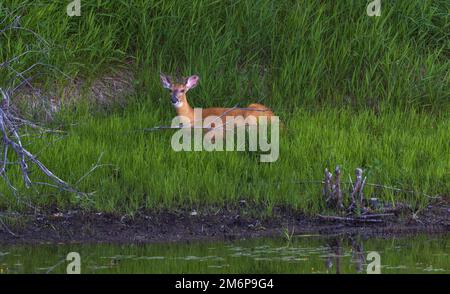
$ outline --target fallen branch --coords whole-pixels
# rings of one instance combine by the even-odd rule
[[[368,214],[359,216],[359,218],[363,219],[384,217],[395,216],[395,214],[393,213],[381,213],[379,214]]]
[[[15,237],[18,237],[18,235],[11,231],[9,228],[4,222],[1,217],[0,215],[0,223],[8,233]]]
[[[336,221],[343,222],[341,221],[350,222],[358,222],[377,223],[381,223],[385,221],[381,219],[364,218],[358,217],[348,217],[332,216],[322,215],[318,214],[317,216],[322,219],[325,220],[332,221]]]
[[[0,169],[0,175],[3,177],[7,170],[7,164],[9,164],[8,157],[8,153],[9,149],[12,149],[18,158],[18,163],[20,167],[23,180],[27,188],[31,187],[32,182],[29,176],[30,171],[29,170],[28,162],[32,162],[34,164],[50,179],[59,187],[64,190],[80,194],[80,192],[69,184],[58,177],[51,171],[33,154],[24,147],[16,125],[9,115],[10,114],[1,107],[0,108],[0,134],[2,135],[3,155],[2,166]],[[0,88],[0,93],[3,97],[3,101],[9,101],[9,94],[7,92]],[[9,102],[8,103],[4,103],[1,105],[9,105]]]
[[[32,89],[36,90],[31,83],[32,76],[33,72],[40,66],[45,66],[58,71],[66,77],[68,76],[51,65],[38,61],[29,66],[24,70],[17,70],[13,67],[13,63],[19,63],[21,58],[29,54],[35,54],[39,53],[44,54],[48,54],[49,43],[35,32],[29,29],[20,26],[20,16],[16,16],[10,23],[0,30],[0,36],[6,32],[21,31],[31,34],[39,41],[38,44],[43,43],[45,49],[32,49],[30,44],[25,52],[9,58],[5,61],[0,63],[0,69],[7,69],[8,78],[10,73],[12,78],[7,80],[5,85],[0,85],[0,174],[11,191],[17,196],[18,191],[8,177],[8,172],[14,166],[19,166],[22,179],[26,187],[29,188],[34,185],[46,185],[83,196],[89,195],[81,192],[73,186],[60,178],[55,174],[43,163],[37,158],[36,154],[28,150],[28,146],[23,144],[22,138],[28,135],[22,133],[24,129],[28,128],[39,131],[42,133],[61,133],[61,131],[44,128],[35,123],[25,119],[16,114],[12,106],[11,97],[14,97],[14,92],[23,85],[26,85]],[[45,175],[49,182],[34,182],[30,177],[31,171],[31,167],[35,167]],[[79,180],[79,182],[100,166],[98,163],[93,168]],[[8,19],[12,19],[11,14],[2,20],[0,24],[4,23]]]

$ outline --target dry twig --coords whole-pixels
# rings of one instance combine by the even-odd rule
[[[39,61],[29,66],[24,70],[20,71],[15,69],[12,65],[19,62],[25,56],[29,54],[46,54],[49,44],[39,35],[35,31],[20,26],[20,16],[14,18],[10,23],[0,30],[0,34],[15,31],[24,32],[32,35],[38,40],[38,44],[43,42],[45,49],[40,48],[39,50],[29,49],[22,53],[12,57],[3,62],[0,61],[0,68],[6,69],[8,74],[12,74],[12,79],[8,80],[5,85],[0,85],[0,174],[9,188],[16,196],[17,190],[8,178],[8,171],[14,166],[19,166],[22,179],[26,187],[28,188],[34,185],[47,185],[58,188],[58,189],[75,193],[79,196],[87,195],[60,178],[47,168],[45,164],[40,161],[35,154],[28,150],[28,147],[23,144],[22,138],[30,135],[21,131],[28,128],[44,133],[60,133],[61,131],[44,128],[35,123],[20,117],[14,112],[11,99],[15,93],[22,85],[26,85],[31,88],[35,89],[31,83],[32,77],[32,73],[39,66],[51,67],[55,71],[55,67]],[[51,183],[41,182],[34,182],[30,177],[31,171],[31,167],[34,167],[44,174]],[[9,17],[10,20],[12,15],[7,15],[0,23],[1,24],[5,23]],[[94,170],[90,170],[81,180]],[[36,90],[36,93],[41,92]],[[94,169],[98,167],[97,164]]]

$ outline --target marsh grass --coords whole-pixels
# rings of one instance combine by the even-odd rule
[[[251,203],[265,204],[268,212],[275,205],[287,205],[312,213],[323,209],[319,184],[310,181],[321,180],[324,168],[341,165],[345,181],[353,177],[355,167],[362,167],[370,182],[421,193],[399,193],[367,186],[367,194],[390,201],[407,201],[419,207],[426,203],[429,195],[448,195],[450,190],[448,178],[450,148],[449,93],[449,21],[446,1],[383,1],[382,17],[372,18],[366,15],[366,1],[95,1],[83,0],[81,17],[69,18],[65,13],[65,1],[15,1],[7,0],[0,3],[0,20],[8,13],[21,16],[21,26],[34,30],[48,41],[47,45],[37,42],[35,36],[26,32],[7,31],[0,35],[0,60],[5,60],[31,49],[45,49],[44,53],[28,54],[12,65],[20,71],[37,61],[55,66],[70,76],[80,76],[91,81],[100,74],[112,70],[109,66],[134,58],[136,95],[127,97],[128,106],[103,110],[82,102],[62,110],[55,118],[54,125],[63,125],[68,135],[63,138],[45,136],[32,142],[32,150],[45,150],[38,155],[57,175],[75,184],[102,154],[102,162],[114,165],[100,168],[77,184],[84,191],[95,191],[90,201],[78,200],[74,196],[43,187],[27,190],[21,186],[20,177],[10,177],[23,197],[38,205],[67,207],[77,205],[96,210],[133,212],[142,207],[151,209],[212,204],[219,205],[244,199]],[[175,152],[170,148],[171,131],[141,132],[136,130],[170,123],[174,113],[167,93],[159,86],[159,71],[186,75],[195,73],[201,76],[200,86],[188,94],[191,105],[199,107],[244,105],[259,100],[271,107],[287,126],[280,136],[280,159],[272,164],[261,164],[257,155],[249,152]],[[34,80],[43,87],[62,87],[68,80],[53,68],[41,66]],[[26,207],[0,182],[0,207],[19,209]],[[11,77],[7,69],[0,67],[0,83],[5,85]]]
[[[167,116],[152,111],[152,105],[135,103],[122,112],[108,115],[93,115],[88,110],[75,112],[71,110],[60,114],[60,119],[65,122],[78,121],[73,125],[67,127],[68,136],[58,139],[50,136],[34,142],[32,146],[36,150],[46,149],[38,157],[59,175],[73,184],[102,156],[101,162],[114,165],[100,168],[77,184],[83,191],[95,191],[92,201],[84,204],[97,210],[133,212],[142,207],[150,209],[204,205],[223,205],[244,200],[250,203],[263,203],[269,208],[275,205],[287,205],[307,211],[316,212],[323,209],[320,183],[308,181],[322,179],[324,168],[340,164],[346,181],[354,178],[354,167],[363,167],[369,182],[432,195],[448,194],[450,186],[446,178],[450,137],[449,120],[413,112],[385,111],[378,115],[369,110],[356,113],[350,110],[325,109],[312,112],[298,109],[294,118],[287,122],[285,131],[280,133],[280,157],[275,163],[259,163],[259,157],[251,152],[174,152],[171,147],[172,130],[152,132],[141,132],[142,128],[158,125],[167,120]],[[55,202],[62,207],[78,203],[74,196],[57,192],[48,188],[39,188],[36,193],[22,189],[36,204],[44,205]],[[393,202],[406,201],[418,207],[427,203],[427,197],[422,194],[403,193],[367,186],[366,194]],[[1,199],[1,203],[16,203],[10,195]],[[15,181],[20,187],[20,176]],[[2,183],[2,191],[8,190]]]
[[[449,30],[448,6],[446,0],[384,1],[382,17],[367,17],[366,12],[367,1],[276,1],[272,0],[250,1],[105,1],[83,0],[81,17],[67,17],[65,1],[29,1],[5,0],[0,5],[0,18],[9,13],[22,16],[20,22],[22,26],[33,30],[47,40],[48,45],[37,42],[36,37],[26,31],[7,31],[1,36],[0,61],[21,53],[34,45],[47,48],[44,54],[28,54],[16,68],[25,68],[37,60],[57,67],[71,76],[80,75],[94,78],[113,64],[130,57],[134,58],[140,70],[138,79],[145,90],[155,94],[159,92],[158,72],[163,71],[170,73],[179,72],[184,75],[198,73],[202,79],[202,86],[193,93],[196,102],[203,106],[222,104],[233,105],[238,101],[250,102],[260,97],[277,110],[292,113],[300,106],[320,107],[324,104],[347,105],[358,108],[364,106],[376,109],[381,103],[437,111],[448,105],[449,83]],[[53,70],[40,68],[50,72],[37,76],[45,81],[64,80],[64,76]],[[151,95],[151,100],[158,101],[159,95]]]

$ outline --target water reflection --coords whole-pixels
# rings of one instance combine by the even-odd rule
[[[287,242],[284,238],[268,238],[229,242],[201,242],[141,245],[133,244],[125,245],[105,244],[83,245],[79,244],[57,245],[11,246],[0,246],[0,273],[65,273],[67,265],[65,257],[70,251],[78,252],[81,257],[82,273],[331,273],[335,274],[346,273],[366,273],[368,265],[367,257],[370,252],[380,253],[382,273],[450,273],[450,235],[438,236],[421,236],[402,238],[367,238],[356,235],[344,235],[331,237],[309,236],[297,236]]]
[[[356,273],[363,273],[364,267],[366,260],[366,256],[364,250],[363,242],[361,239],[361,237],[356,235],[357,236],[346,236],[348,237],[338,236],[333,238],[329,238],[326,242],[330,252],[329,256],[325,258],[325,266],[328,272],[333,272],[337,274],[341,274],[341,269],[342,259],[347,256],[343,254],[347,246],[350,246],[351,250],[351,258],[350,262],[354,267]]]

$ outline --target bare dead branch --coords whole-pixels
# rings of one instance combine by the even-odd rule
[[[350,210],[351,210],[358,206],[357,201],[357,197],[359,194],[360,189],[362,184],[362,169],[358,168],[355,170],[356,178],[356,179],[352,188],[352,190],[350,194],[350,199],[351,203],[349,209]]]
[[[364,218],[358,217],[348,217],[332,216],[320,215],[319,213],[318,217],[324,220],[331,221],[338,221],[353,222],[380,223],[385,221],[381,219]]]
[[[341,187],[341,174],[340,167],[338,166],[336,166],[335,171],[335,176],[333,188],[333,192],[336,205],[336,206],[338,209],[342,209],[343,207],[343,203]]]
[[[0,223],[8,233],[15,237],[17,237],[17,234],[16,234],[10,230],[10,229],[5,223],[2,219],[1,215],[0,217]]]
[[[332,195],[331,192],[331,185],[332,175],[328,170],[326,167],[325,172],[324,179],[323,196],[323,200],[324,198],[326,205],[327,203],[327,207],[329,207]]]
[[[76,185],[80,183],[82,181],[97,169],[101,167],[110,166],[115,166],[111,164],[100,164],[101,159],[104,153],[101,153],[98,159],[96,164],[85,174],[75,183]]]
[[[29,54],[45,54],[49,51],[42,49],[28,49],[22,53],[14,56],[3,62],[0,61],[0,68],[5,68],[11,72],[13,77],[4,86],[0,85],[0,151],[2,152],[0,158],[0,175],[16,197],[18,191],[10,181],[7,173],[10,168],[15,165],[19,166],[22,179],[26,187],[29,188],[34,185],[46,185],[83,196],[87,195],[57,176],[40,161],[34,153],[30,152],[21,139],[29,134],[23,132],[24,129],[28,130],[28,127],[43,133],[59,133],[62,131],[48,129],[23,118],[16,114],[11,106],[11,98],[20,86],[25,84],[39,94],[40,99],[40,91],[34,88],[31,82],[32,78],[28,76],[40,66],[47,67],[62,74],[66,77],[68,76],[53,66],[40,61],[34,63],[23,70],[17,70],[11,65],[14,63],[19,63],[22,58]],[[20,15],[12,19],[11,23],[0,29],[0,35],[6,32],[22,31],[30,34],[38,40],[37,46],[41,42],[45,48],[49,49],[49,43],[37,33],[27,28],[21,27],[20,22]],[[38,182],[33,182],[30,176],[30,167],[36,167],[52,183]],[[78,181],[80,181],[90,174],[101,165],[97,164],[86,174]],[[12,13],[7,12],[7,15],[0,23],[1,24],[12,18]],[[21,80],[17,87],[17,80]]]

